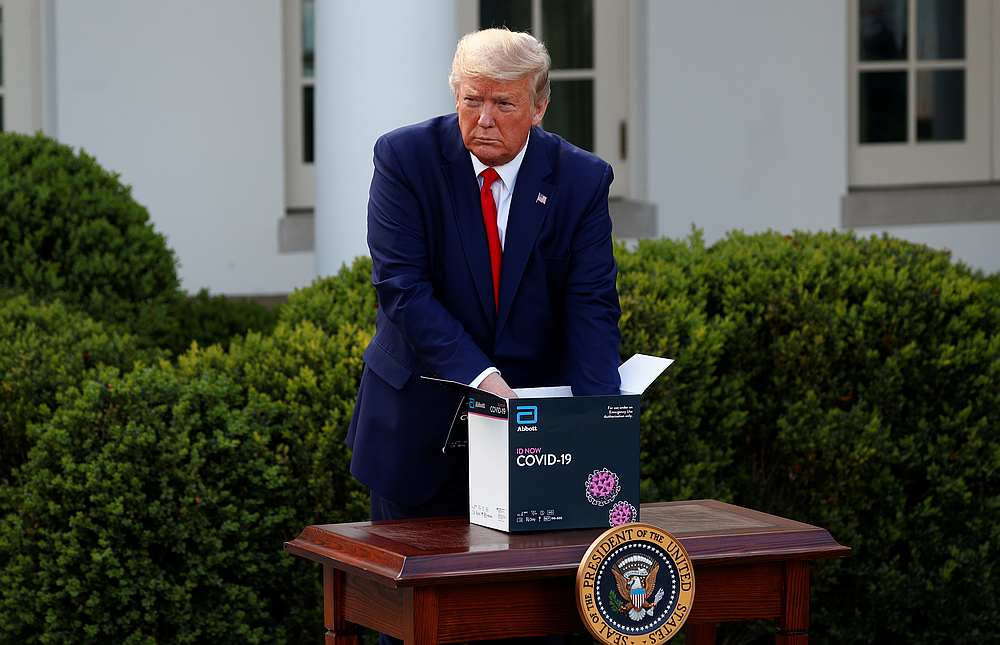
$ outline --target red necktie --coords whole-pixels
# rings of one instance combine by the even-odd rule
[[[500,177],[494,168],[490,167],[481,173],[483,180],[483,185],[481,189],[481,204],[489,251],[495,304],[497,311],[499,310],[499,288],[502,251],[497,223],[497,212],[491,188],[492,184]]]

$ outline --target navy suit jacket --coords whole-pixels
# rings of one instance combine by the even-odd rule
[[[532,129],[512,198],[503,254],[498,312],[494,300],[489,257],[476,176],[454,114],[392,131],[376,141],[368,210],[368,241],[373,262],[373,280],[379,304],[376,334],[364,353],[365,367],[347,440],[352,449],[351,473],[384,497],[405,505],[417,505],[435,495],[451,472],[467,455],[442,454],[442,448],[461,396],[441,385],[418,378],[426,374],[467,384],[493,364],[511,387],[570,385],[576,395],[619,393],[619,306],[607,200],[613,173],[608,163],[537,127]]]

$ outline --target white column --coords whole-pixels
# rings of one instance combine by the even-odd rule
[[[385,0],[377,2],[344,2],[337,0],[317,0],[316,5],[315,163],[316,173],[315,248],[317,274],[323,276],[337,272],[342,264],[368,252],[366,240],[366,211],[368,190],[372,175],[372,149],[377,136],[392,129],[454,110],[454,99],[446,82],[457,39],[457,0]]]

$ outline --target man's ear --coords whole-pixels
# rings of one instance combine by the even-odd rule
[[[532,125],[539,125],[542,121],[545,113],[547,109],[549,103],[549,99],[545,99],[543,102],[535,104],[535,112],[532,118]]]

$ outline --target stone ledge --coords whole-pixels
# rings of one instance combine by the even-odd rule
[[[883,227],[910,225],[966,223],[1000,221],[1000,183],[965,185],[870,189],[856,190],[845,194],[841,200],[841,225],[846,228]]]

